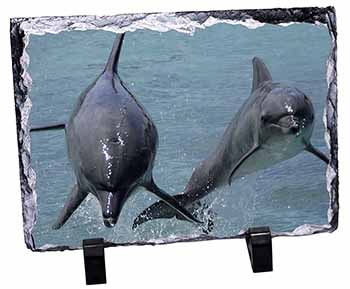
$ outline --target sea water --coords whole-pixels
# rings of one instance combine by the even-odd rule
[[[324,137],[325,131],[323,116],[327,92],[326,73],[326,63],[331,44],[327,29],[324,25],[294,24],[287,26],[268,25],[255,29],[249,29],[241,25],[217,24],[205,29],[197,29],[193,35],[172,31],[162,33],[149,30],[139,30],[126,34],[120,58],[119,69],[120,76],[133,94],[144,106],[151,116],[158,129],[159,137],[159,147],[153,172],[158,185],[172,195],[183,190],[195,167],[208,156],[218,143],[227,125],[250,94],[252,79],[252,57],[261,57],[268,66],[274,80],[286,82],[297,87],[311,98],[315,111],[315,124],[312,140],[313,145],[327,154],[328,150]],[[51,228],[76,181],[68,158],[64,130],[31,133],[31,162],[36,174],[37,218],[33,233],[37,248],[46,244],[80,246],[82,239],[98,237],[117,243],[142,242],[183,238],[193,238],[203,234],[202,230],[190,223],[173,219],[163,219],[147,222],[133,231],[131,227],[135,217],[158,198],[143,189],[139,189],[125,204],[118,222],[114,228],[104,227],[98,202],[91,194],[61,229],[55,231]],[[302,224],[326,224],[329,198],[326,188],[326,165],[310,153],[303,152],[295,157],[264,170],[245,177],[212,192],[204,201],[214,213],[214,228],[208,235],[215,237],[235,236],[242,230],[251,226],[268,225],[275,232],[291,231]],[[31,93],[32,107],[30,118],[30,125],[42,125],[67,121],[80,93],[102,72],[115,38],[115,33],[103,31],[71,31],[55,34],[31,35],[27,52],[30,58],[29,71],[33,81]]]

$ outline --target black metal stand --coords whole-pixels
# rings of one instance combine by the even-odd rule
[[[84,259],[85,269],[86,283],[87,285],[104,284],[106,283],[105,256],[104,258],[104,239],[100,238],[101,239],[87,239],[83,240],[83,245]]]
[[[249,228],[246,234],[246,241],[252,268],[254,273],[273,271],[272,250],[272,241],[271,232],[269,227],[256,227],[254,228]]]
[[[246,234],[246,241],[253,273],[273,271],[272,250],[272,239],[271,232],[269,227],[256,227],[254,228],[249,228]],[[87,285],[106,284],[106,275],[104,251],[104,239],[100,238],[98,239],[87,239],[83,240],[83,246],[85,270],[86,282]]]

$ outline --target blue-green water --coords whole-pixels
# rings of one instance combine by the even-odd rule
[[[183,190],[192,173],[193,168],[216,146],[226,126],[250,94],[252,75],[251,59],[255,56],[261,57],[269,68],[274,80],[290,82],[311,97],[315,110],[315,125],[312,141],[315,146],[327,153],[327,148],[324,139],[323,111],[327,92],[326,79],[326,60],[331,47],[327,27],[307,24],[296,24],[285,27],[268,25],[252,30],[240,25],[217,24],[204,30],[199,30],[192,36],[173,31],[163,33],[146,30],[140,30],[126,34],[120,60],[119,70],[121,77],[136,97],[143,103],[155,122],[159,133],[159,146],[154,171],[156,182],[173,195]],[[175,220],[158,220],[144,224],[135,231],[131,229],[133,219],[144,209],[156,200],[150,193],[140,190],[126,202],[116,228],[109,229],[103,226],[99,205],[93,196],[88,197],[63,228],[55,232],[51,227],[64,203],[75,180],[67,155],[64,131],[32,133],[32,164],[37,176],[36,188],[38,205],[37,222],[34,229],[34,236],[37,247],[48,244],[78,246],[83,238],[101,237],[114,242],[148,241],[159,238],[190,237],[199,236],[201,230],[186,222]],[[326,224],[329,198],[326,189],[326,166],[318,159],[307,153],[302,153],[292,159],[234,182],[231,187],[227,186],[211,193],[207,199],[216,213],[214,230],[209,234],[220,237],[236,235],[239,231],[253,225],[270,225],[275,232],[290,231],[305,223]],[[30,121],[34,126],[67,120],[79,94],[90,84],[103,69],[115,37],[114,33],[101,31],[73,31],[41,36],[31,36],[28,51],[30,58],[29,72],[33,80],[31,96],[33,104]]]

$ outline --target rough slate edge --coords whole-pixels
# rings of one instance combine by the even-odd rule
[[[257,23],[284,24],[282,23],[304,22],[316,24],[327,24],[332,42],[332,47],[327,63],[327,76],[328,92],[324,120],[326,128],[325,138],[330,149],[331,161],[327,169],[327,187],[330,197],[330,203],[328,213],[328,224],[322,225],[305,224],[297,228],[292,232],[273,233],[273,236],[297,236],[334,231],[338,225],[338,148],[337,125],[337,72],[336,68],[337,52],[336,37],[337,39],[335,8],[331,7],[322,8],[316,7],[305,8],[242,10],[234,10],[199,12],[160,13],[138,14],[111,16],[77,16],[22,18],[12,18],[10,24],[14,90],[18,141],[21,188],[25,243],[28,248],[34,251],[51,251],[80,249],[82,247],[56,246],[49,245],[36,249],[32,232],[36,219],[35,173],[30,164],[30,139],[28,123],[29,114],[31,109],[31,101],[29,97],[31,85],[31,78],[26,69],[30,60],[25,50],[28,44],[30,31],[22,28],[32,21],[39,21],[38,29],[42,29],[42,33],[48,32],[55,33],[65,30],[79,30],[96,29],[117,31],[123,29],[127,30],[134,22],[141,21],[149,17],[158,17],[161,21],[163,17],[173,17],[200,25],[204,24],[208,19],[212,21],[231,21],[245,25],[251,21]],[[152,242],[143,242],[117,243],[106,242],[106,247],[118,246],[167,244],[179,242],[241,238],[245,237],[245,232],[241,232],[237,235],[223,238],[204,235],[187,239],[180,238],[176,239],[162,239]],[[46,25],[55,21],[63,22],[65,26],[53,31],[46,31]],[[140,29],[151,28],[145,26]],[[125,19],[130,22],[125,24]],[[132,27],[129,31],[133,31]]]

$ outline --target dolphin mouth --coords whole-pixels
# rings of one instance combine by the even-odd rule
[[[111,218],[112,217],[108,218],[104,218],[104,220],[103,221],[105,226],[109,228],[114,227],[117,221],[115,218]]]
[[[292,115],[286,115],[288,116],[283,116],[276,121],[274,122],[270,122],[271,126],[276,127],[280,129],[285,133],[288,134],[293,134],[298,135],[300,134],[300,130],[301,128],[299,119],[296,116]]]

